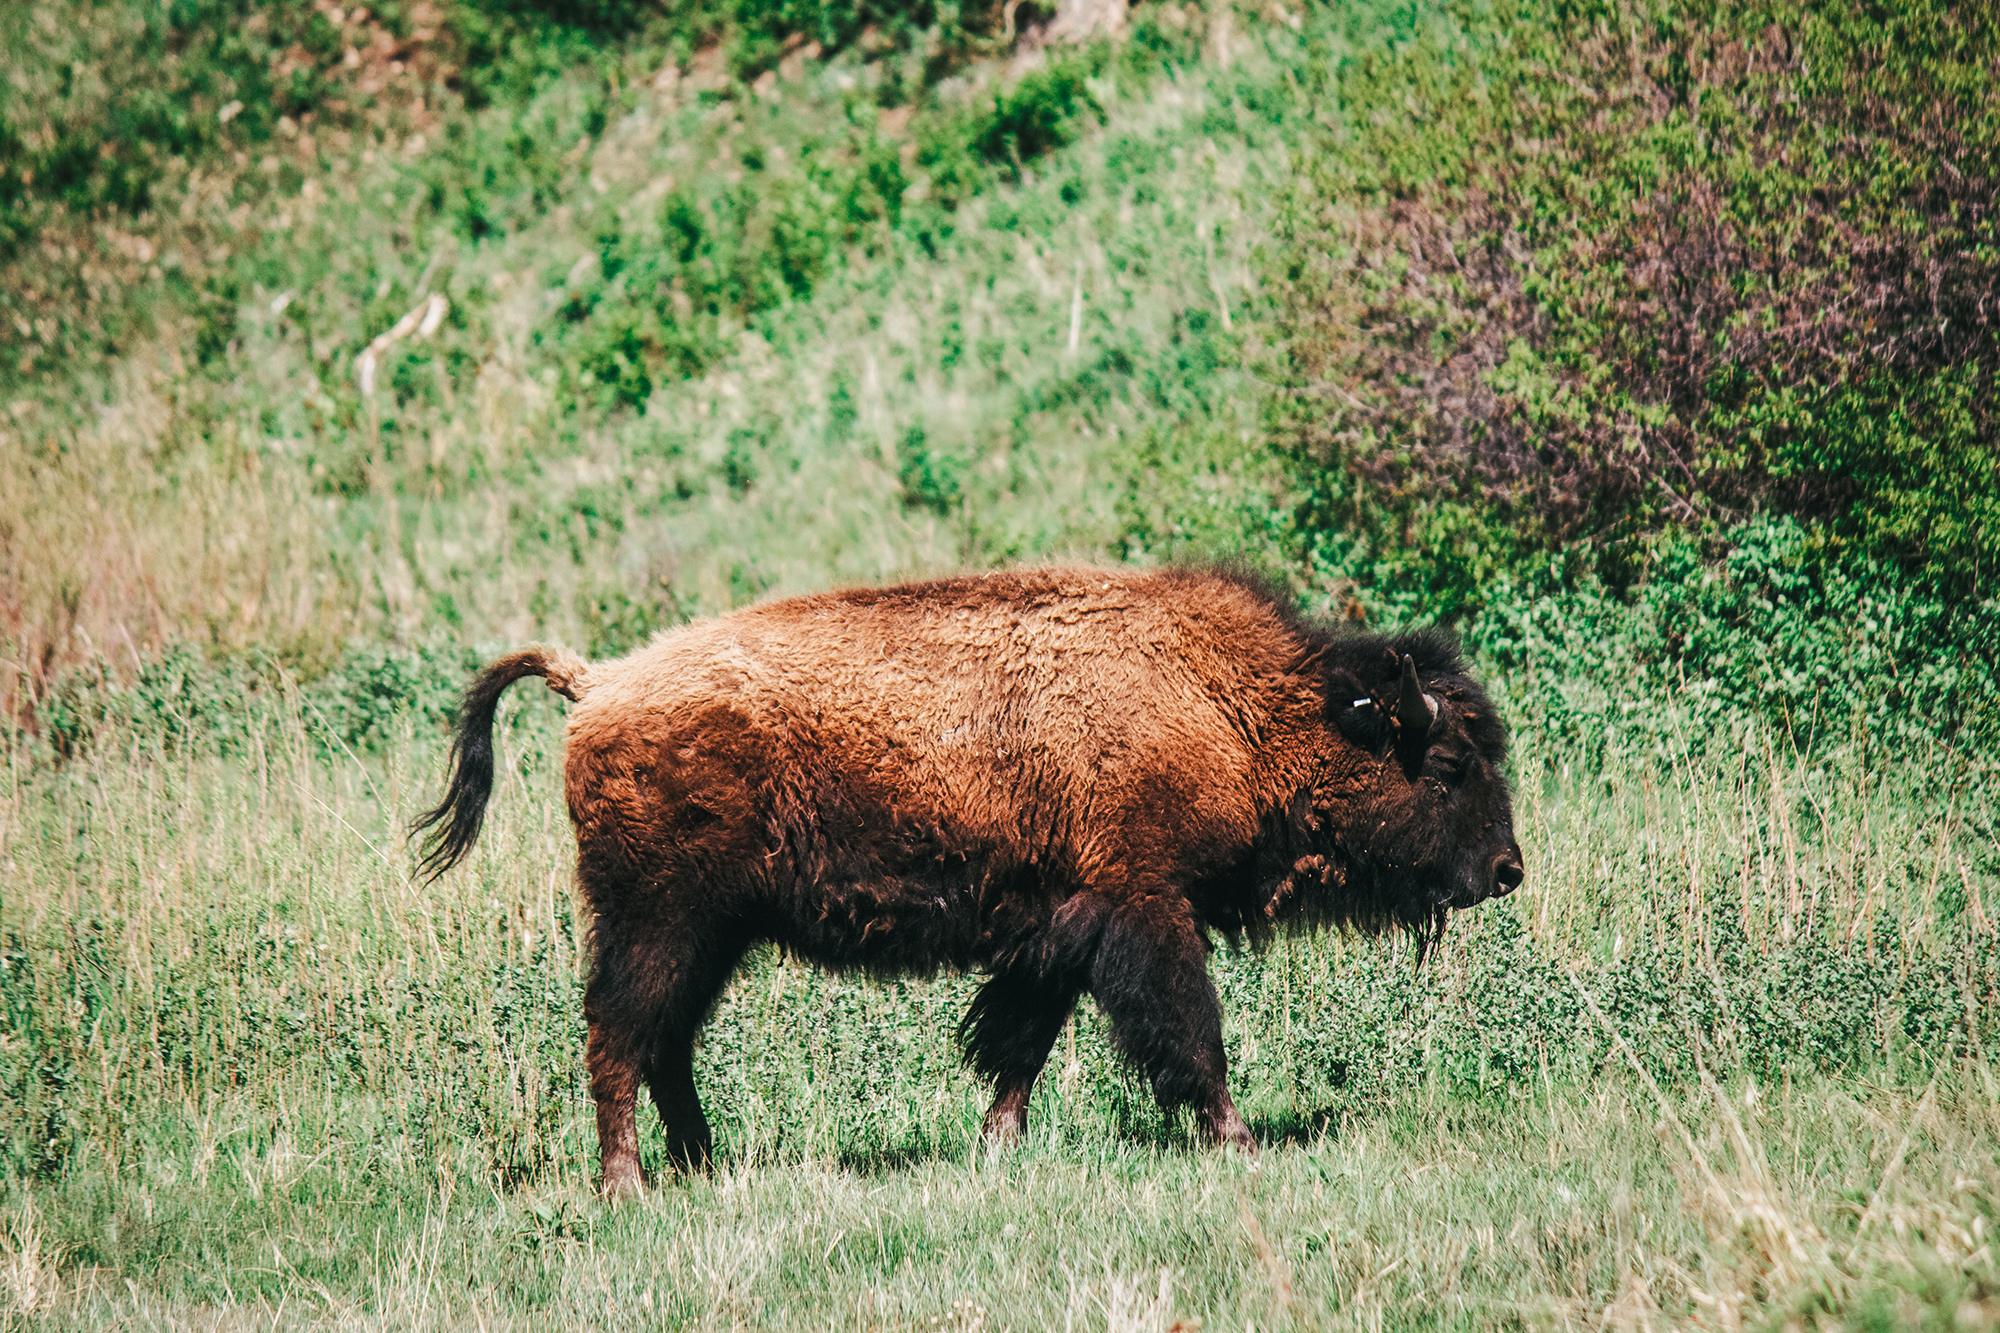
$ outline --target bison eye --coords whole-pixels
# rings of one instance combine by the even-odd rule
[[[1433,762],[1435,775],[1450,785],[1456,786],[1462,783],[1467,773],[1468,764],[1464,756],[1446,754],[1435,756]]]

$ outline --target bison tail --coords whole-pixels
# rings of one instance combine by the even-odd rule
[[[495,775],[491,732],[500,695],[512,684],[525,676],[542,676],[550,688],[573,701],[580,701],[588,686],[588,665],[565,649],[537,646],[503,657],[486,668],[468,688],[456,723],[451,750],[449,783],[442,802],[413,821],[409,837],[430,833],[417,870],[427,880],[435,879],[462,859],[478,837]]]

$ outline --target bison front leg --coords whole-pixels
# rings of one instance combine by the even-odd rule
[[[1219,999],[1207,971],[1207,947],[1185,903],[1163,895],[1144,898],[1114,911],[1106,921],[1091,971],[1090,987],[1110,1021],[1112,1040],[1147,1076],[1162,1107],[1170,1112],[1185,1105],[1195,1109],[1205,1138],[1255,1152],[1256,1142],[1228,1096]]]
[[[1026,1128],[1026,1111],[1036,1080],[1066,1020],[1072,1012],[1081,988],[1075,985],[1022,972],[1000,973],[983,985],[958,1029],[968,1061],[979,1074],[995,1084],[995,1099],[984,1120],[981,1133],[989,1140],[1010,1141],[1018,1139]]]

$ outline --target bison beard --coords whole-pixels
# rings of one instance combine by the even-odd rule
[[[683,628],[622,661],[587,664],[557,649],[533,648],[496,661],[470,687],[455,737],[449,790],[415,830],[435,830],[424,867],[435,876],[464,856],[477,836],[492,783],[491,725],[500,692],[531,674],[571,699],[565,789],[579,844],[579,887],[593,921],[587,1059],[608,1193],[641,1185],[634,1111],[641,1082],[651,1091],[677,1163],[705,1162],[712,1142],[693,1082],[696,1034],[746,949],[769,942],[825,967],[897,975],[972,968],[989,974],[959,1029],[969,1063],[996,1087],[985,1133],[1000,1139],[1020,1134],[1033,1085],[1074,1003],[1088,991],[1107,1014],[1113,1038],[1167,1108],[1192,1107],[1209,1139],[1255,1148],[1228,1095],[1219,1005],[1205,965],[1212,933],[1259,943],[1281,928],[1436,929],[1445,912],[1518,887],[1522,874],[1503,774],[1505,730],[1445,636],[1337,634],[1303,623],[1253,581],[1226,574],[1052,569],[784,600]]]

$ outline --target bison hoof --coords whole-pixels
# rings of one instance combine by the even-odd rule
[[[981,1142],[991,1155],[1018,1145],[1023,1137],[1025,1127],[1021,1117],[997,1117],[989,1115],[981,1126]]]
[[[600,1194],[608,1200],[637,1197],[643,1192],[646,1183],[636,1158],[606,1164],[599,1185]]]
[[[1255,1137],[1237,1112],[1231,1106],[1223,1116],[1206,1118],[1205,1128],[1208,1139],[1217,1146],[1237,1150],[1248,1156],[1255,1157],[1259,1150]]]
[[[981,1134],[983,1140],[995,1147],[1015,1144],[1024,1136],[1026,1125],[1027,1093],[1016,1088],[1000,1094],[984,1117]]]

